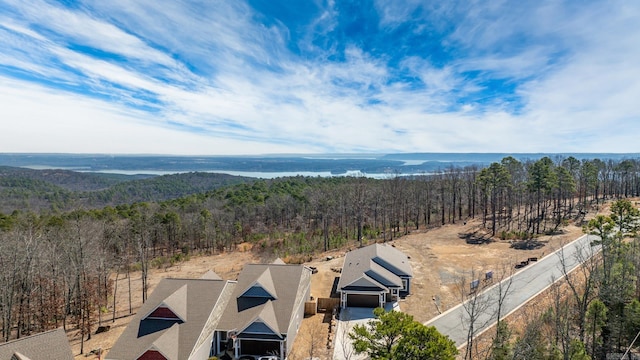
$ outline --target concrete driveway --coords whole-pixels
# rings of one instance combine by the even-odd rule
[[[351,331],[353,327],[359,324],[366,324],[375,317],[373,313],[374,308],[357,308],[351,307],[349,308],[342,309],[337,323],[334,344],[334,348],[333,359],[338,360],[364,360],[369,358],[366,354],[356,354],[349,336],[348,335]],[[398,302],[387,303],[385,307],[385,311],[401,311]]]

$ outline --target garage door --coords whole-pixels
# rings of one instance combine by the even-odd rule
[[[240,349],[242,354],[268,355],[266,354],[276,354],[280,352],[280,343],[276,341],[267,341],[245,340],[241,340]]]
[[[349,294],[347,300],[347,307],[365,307],[374,308],[379,306],[379,299],[378,295]]]

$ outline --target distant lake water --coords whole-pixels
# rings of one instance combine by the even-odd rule
[[[244,171],[222,170],[197,170],[197,172],[216,173],[255,178],[266,179],[272,179],[282,177],[293,177],[297,176],[316,177],[329,177],[352,176],[364,176],[369,178],[382,179],[393,177],[393,173],[373,173],[369,174],[358,171],[348,171],[344,173],[335,174],[328,171],[313,172],[309,171],[270,172]],[[23,167],[35,170],[40,170],[53,169],[92,173],[116,174],[127,175],[154,175],[158,176],[175,174],[193,172],[193,171],[147,170],[149,169],[131,170],[110,169],[106,170],[94,170],[83,167],[55,167],[44,165],[30,165]],[[425,173],[416,174],[400,174],[403,175],[421,175]]]
[[[231,175],[267,179],[298,176],[317,177],[361,176],[381,179],[390,178],[396,175],[405,176],[432,174],[454,167],[463,168],[469,166],[477,168],[487,166],[493,162],[500,162],[505,156],[513,156],[521,161],[534,161],[548,155],[554,161],[558,162],[571,155],[579,160],[588,159],[639,159],[640,155],[635,153],[623,154],[551,154],[461,153],[415,153],[393,154],[336,154],[241,156],[198,156],[142,155],[70,154],[0,154],[0,165],[23,167],[40,170],[45,169],[61,169],[82,172],[92,172],[109,174],[140,175],[156,176],[192,172],[222,173]]]

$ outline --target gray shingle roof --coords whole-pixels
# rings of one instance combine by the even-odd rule
[[[187,314],[187,284],[184,285],[164,299],[160,305],[160,306],[164,305],[167,307],[177,316],[183,321],[188,321]]]
[[[399,250],[386,244],[375,244],[351,251],[346,254],[340,278],[338,285],[338,289],[342,289],[352,284],[360,283],[363,278],[370,282],[388,287],[402,287],[402,281],[400,277],[412,277],[412,270],[407,256]]]
[[[163,279],[141,308],[104,359],[135,359],[148,350],[158,350],[171,360],[187,360],[197,343],[201,344],[204,329],[215,329],[216,325],[208,322],[218,321],[235,287],[235,283],[222,280],[198,279]],[[167,305],[175,312],[181,312],[184,307],[186,321],[175,320],[145,319],[153,310],[163,303]]]
[[[212,270],[207,271],[204,275],[202,275],[201,279],[216,280],[222,280],[222,278],[216,273]]]
[[[287,330],[296,310],[296,306],[310,285],[311,270],[302,265],[262,264],[247,264],[239,275],[235,293],[234,293],[220,322],[218,329],[223,330],[235,330],[240,332],[259,319],[272,328],[284,334]],[[260,283],[265,288],[273,286],[272,290],[277,299],[273,300],[266,298],[245,297],[241,296],[256,283]],[[269,285],[265,284],[266,273],[270,279]]]
[[[263,323],[273,330],[275,333],[280,334],[286,332],[286,328],[284,331],[281,331],[278,324],[278,320],[276,316],[275,311],[273,304],[273,301],[268,301],[262,308],[262,310],[258,316],[259,319],[263,321]]]
[[[269,267],[266,267],[262,273],[242,294],[242,296],[251,296],[264,297],[264,295],[268,295],[273,299],[278,299],[277,293],[275,289],[274,281]]]
[[[162,332],[162,333],[152,344],[150,349],[159,351],[161,353],[169,360],[177,360],[179,355],[178,353],[180,344],[179,343],[179,323],[175,323],[167,330]],[[145,349],[140,354],[144,353]]]
[[[13,358],[19,359],[42,360],[73,360],[74,358],[66,335],[63,328],[49,331],[0,344],[0,360],[9,360]]]

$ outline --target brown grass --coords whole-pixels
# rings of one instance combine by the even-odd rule
[[[468,276],[472,271],[479,275],[490,269],[497,273],[503,268],[511,269],[515,263],[530,257],[542,257],[553,252],[563,244],[580,236],[583,230],[572,223],[559,234],[537,238],[545,245],[537,250],[518,250],[511,248],[510,240],[499,240],[470,244],[465,240],[470,236],[486,236],[478,220],[471,220],[464,224],[446,225],[435,229],[415,231],[390,243],[409,255],[414,274],[412,282],[412,295],[400,302],[401,309],[414,316],[417,321],[424,322],[461,302],[457,283],[461,276]],[[150,293],[160,279],[166,277],[198,277],[211,268],[224,279],[236,279],[244,264],[261,261],[261,257],[251,249],[251,244],[243,244],[238,247],[239,251],[210,256],[198,256],[169,268],[151,270],[150,279]],[[312,341],[322,344],[313,355],[321,359],[329,359],[333,349],[326,349],[331,317],[324,314],[317,314],[304,319],[294,345],[290,359],[302,359],[309,356],[309,347]],[[330,297],[334,281],[340,274],[332,270],[342,266],[343,256],[349,248],[320,254],[305,264],[317,267],[318,271],[312,278],[311,293],[312,297]],[[111,314],[105,314],[110,319],[104,323],[111,326],[111,330],[105,333],[93,335],[90,341],[85,342],[85,353],[97,348],[109,351],[132,317],[124,316],[111,323]],[[117,314],[128,314],[128,283],[124,275],[120,273],[117,298]],[[134,273],[131,277],[134,313],[141,305],[141,282],[139,273]],[[74,354],[79,354],[80,344],[77,332],[71,332],[69,336]],[[302,259],[285,259],[296,263]],[[83,359],[85,355],[77,355],[75,359]]]

